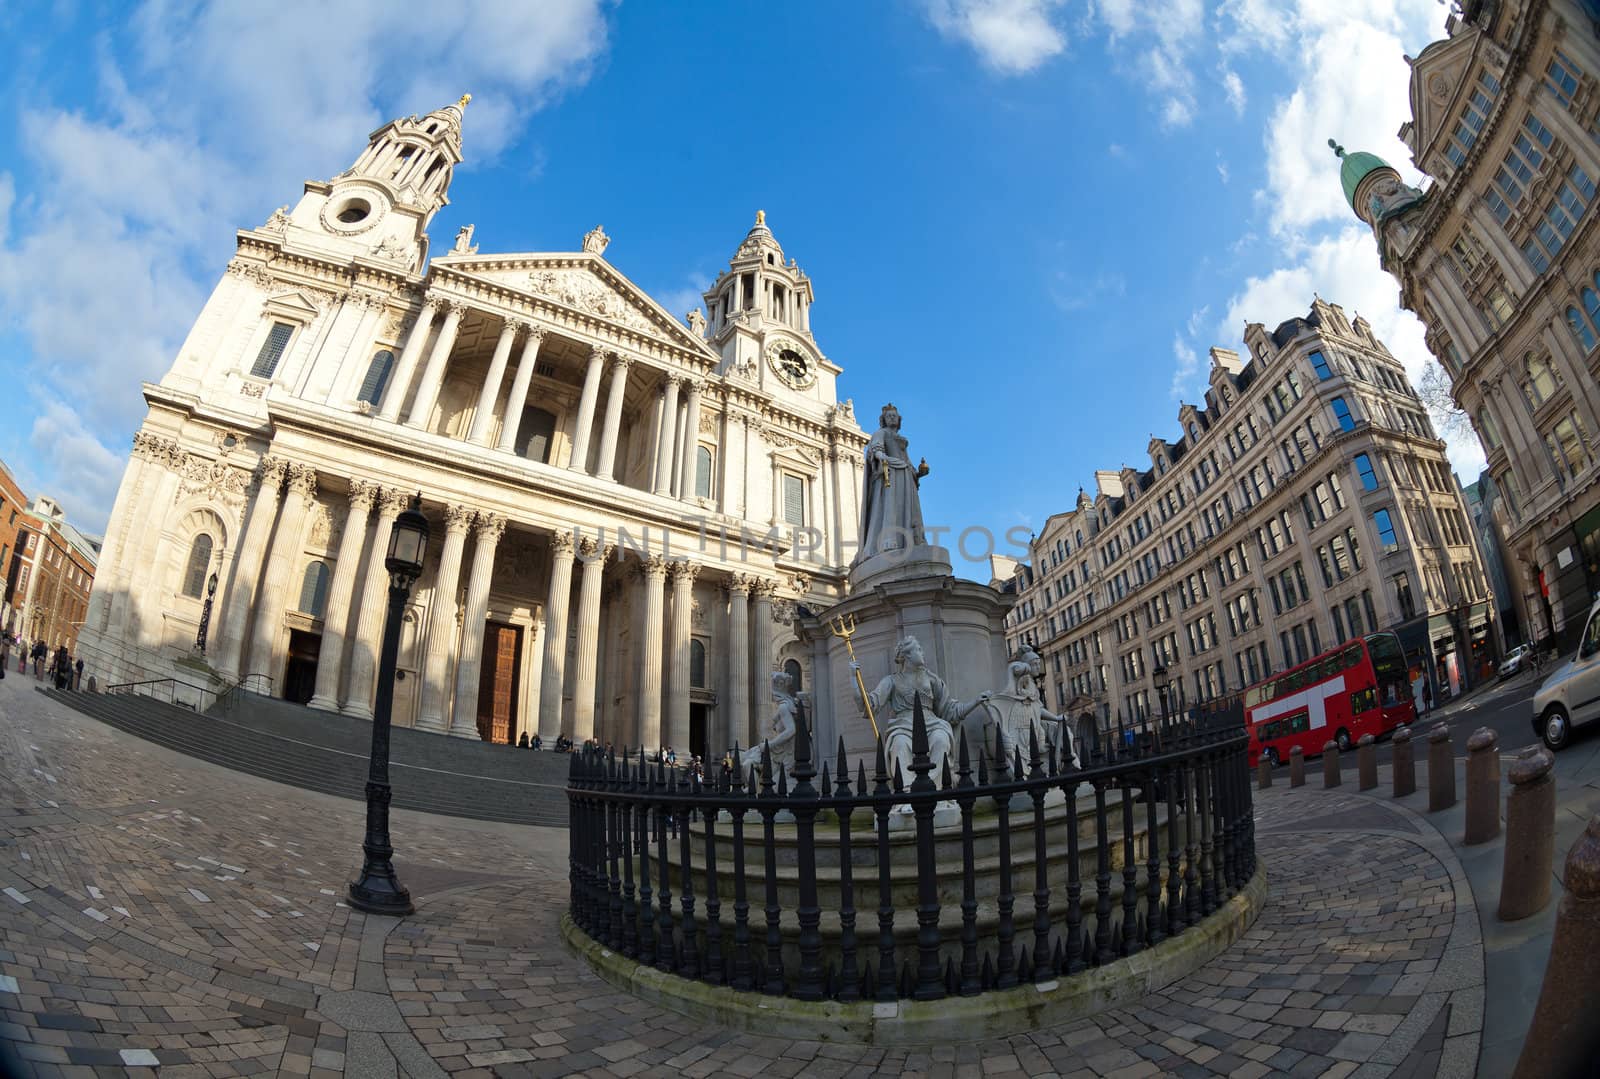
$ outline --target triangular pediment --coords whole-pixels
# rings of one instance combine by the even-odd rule
[[[586,253],[479,255],[446,256],[435,261],[436,265],[548,301],[591,317],[597,317],[672,346],[693,351],[714,362],[720,358],[706,342],[599,256]]]
[[[308,294],[300,290],[292,290],[275,294],[267,298],[264,305],[268,312],[303,322],[309,322],[319,314],[319,306]]]
[[[1432,44],[1413,63],[1411,89],[1413,118],[1420,158],[1445,133],[1444,128],[1459,111],[1466,80],[1470,73],[1478,34],[1470,31]]]

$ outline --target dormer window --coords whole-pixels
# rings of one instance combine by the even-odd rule
[[[1188,428],[1191,441],[1198,443],[1199,433],[1197,424],[1191,422]]]

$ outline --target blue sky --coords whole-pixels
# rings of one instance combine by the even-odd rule
[[[1272,324],[1305,311],[1313,291],[1366,315],[1415,374],[1426,360],[1418,324],[1400,311],[1369,236],[1344,206],[1327,137],[1376,152],[1416,179],[1394,132],[1408,116],[1404,57],[1442,34],[1445,9],[1432,0],[1053,3],[1049,0],[884,0],[874,3],[463,3],[418,25],[391,25],[381,3],[237,5],[173,2],[25,4],[0,11],[0,35],[21,44],[0,112],[0,386],[6,387],[0,453],[32,492],[54,493],[86,530],[103,526],[142,407],[138,382],[159,379],[232,251],[232,234],[298,197],[302,180],[341,172],[386,117],[431,109],[471,90],[462,166],[432,231],[438,246],[471,221],[483,251],[570,250],[597,221],[614,237],[607,259],[676,313],[683,313],[729,258],[758,208],[816,285],[812,327],[864,422],[888,399],[902,407],[908,437],[935,470],[922,489],[929,522],[1005,530],[1067,507],[1095,469],[1142,464],[1149,434],[1174,435],[1178,403],[1203,392],[1207,346],[1237,347],[1245,318]],[[1452,456],[1475,477],[1481,451],[1464,444]]]

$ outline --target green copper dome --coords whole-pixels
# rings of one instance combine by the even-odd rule
[[[1342,146],[1330,138],[1329,145],[1341,159],[1340,177],[1342,186],[1347,202],[1355,209],[1354,199],[1356,191],[1363,179],[1375,170],[1391,168],[1388,164],[1374,154],[1362,151],[1347,154]]]

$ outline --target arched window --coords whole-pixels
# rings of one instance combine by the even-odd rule
[[[1557,383],[1554,371],[1547,359],[1529,354],[1525,357],[1527,378],[1525,389],[1530,403],[1535,409],[1541,406],[1557,391]]]
[[[182,587],[182,594],[194,598],[202,598],[211,564],[213,549],[213,540],[209,534],[199,533],[193,538],[185,570]]]
[[[1585,288],[1581,294],[1582,306],[1591,327],[1600,326],[1600,295],[1593,289]],[[1600,287],[1600,279],[1595,283]]]
[[[1581,316],[1576,308],[1569,306],[1565,313],[1569,327],[1575,338],[1586,351],[1592,349],[1595,344],[1595,338],[1588,322]],[[1585,297],[1594,295],[1590,290],[1584,289]]]
[[[704,689],[706,686],[706,651],[704,643],[697,639],[692,639],[690,643],[690,687]]]
[[[307,565],[303,578],[298,610],[314,618],[322,618],[326,597],[328,578],[328,569],[323,561],[313,561]]]
[[[695,481],[694,489],[696,497],[705,498],[711,498],[713,457],[711,449],[702,445],[697,447]]]
[[[377,405],[381,399],[394,363],[395,358],[392,351],[386,349],[378,351],[371,361],[357,397],[358,401],[373,405]]]
[[[783,670],[789,677],[791,681],[791,692],[797,694],[802,691],[802,669],[797,660],[789,659],[783,664]]]

